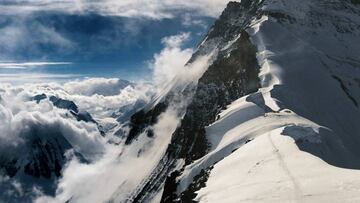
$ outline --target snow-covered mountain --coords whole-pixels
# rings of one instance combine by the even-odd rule
[[[162,149],[164,155],[151,173],[150,177],[144,180],[135,194],[130,195],[128,202],[145,202],[151,199],[163,202],[189,202],[193,201],[208,202],[252,202],[256,201],[271,202],[306,201],[314,202],[325,201],[335,202],[340,201],[357,202],[360,197],[357,193],[360,187],[360,182],[356,180],[360,173],[359,129],[360,113],[358,103],[360,99],[360,86],[358,82],[360,77],[359,38],[360,31],[359,4],[353,1],[323,0],[318,1],[242,0],[241,3],[231,1],[187,65],[194,63],[203,56],[212,55],[208,66],[195,85],[190,84],[176,93],[172,92],[151,110],[135,114],[131,119],[132,126],[127,141],[135,138],[141,140],[139,136],[158,137],[151,130],[153,124],[160,120],[165,107],[179,104],[178,98],[174,94],[186,95],[191,98],[166,150]],[[131,145],[136,141],[126,142]]]
[[[15,145],[24,147],[27,151],[13,150],[36,158],[27,164],[37,169],[30,176],[16,175],[19,161],[7,160],[10,150],[2,154],[1,163],[2,173],[7,173],[6,179],[0,181],[0,189],[8,187],[7,183],[16,188],[21,183],[34,190],[33,201],[44,202],[360,202],[360,55],[360,3],[355,0],[244,0],[240,2],[230,2],[184,68],[165,88],[145,98],[138,98],[114,108],[114,93],[101,86],[106,95],[92,97],[92,89],[82,95],[68,96],[84,103],[90,113],[80,110],[76,103],[64,98],[50,94],[39,94],[29,100],[31,104],[56,106],[45,112],[47,118],[56,116],[56,122],[47,121],[37,113],[9,116],[5,110],[0,111],[0,118],[9,118],[5,122],[30,117],[29,122],[37,124],[21,130],[40,136],[30,136],[33,144]],[[52,193],[32,188],[30,177],[42,181],[44,177],[57,177],[52,186]],[[93,99],[101,99],[99,110],[83,95],[88,94]],[[1,100],[0,107],[11,105]],[[69,150],[76,156],[66,157]],[[5,201],[11,201],[11,194],[6,196]],[[49,131],[56,124],[58,131]],[[67,128],[73,129],[70,137]],[[20,111],[13,107],[12,112]],[[15,177],[17,182],[11,181]]]

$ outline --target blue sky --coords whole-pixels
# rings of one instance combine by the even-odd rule
[[[0,51],[0,81],[11,81],[11,77],[18,75],[24,77],[28,74],[39,74],[59,79],[82,77],[118,77],[131,80],[148,79],[151,71],[149,67],[154,59],[154,55],[161,52],[165,45],[162,41],[163,38],[184,33],[189,33],[189,37],[181,44],[181,49],[194,48],[199,43],[222,10],[225,6],[226,1],[220,0],[207,1],[201,0],[185,1],[181,3],[170,0],[140,0],[136,1],[128,0],[118,1],[112,0],[96,1],[98,2],[84,0],[80,1],[61,0],[57,1],[43,0],[0,0]]]

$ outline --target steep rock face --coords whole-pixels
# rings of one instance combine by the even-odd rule
[[[209,125],[219,118],[216,115],[234,100],[257,91],[260,86],[260,82],[258,76],[260,68],[256,56],[257,50],[250,40],[249,34],[245,31],[251,22],[259,13],[258,9],[260,2],[254,1],[242,1],[242,3],[230,2],[209,33],[202,46],[206,48],[208,42],[219,41],[218,45],[219,52],[217,58],[200,79],[195,94],[179,127],[174,134],[172,142],[170,146],[170,152],[177,158],[181,158],[185,160],[185,166],[200,158],[206,154],[210,145],[206,138],[205,127]],[[195,187],[191,187],[179,196],[176,193],[177,188],[176,177],[182,173],[176,172],[166,180],[162,198],[162,202],[173,202],[175,201],[186,202],[190,200],[195,196],[193,192],[199,189],[196,185],[203,185],[207,178],[200,176],[194,180]],[[199,52],[203,51],[200,45]]]
[[[37,178],[43,177],[49,179],[53,176],[60,177],[62,168],[66,161],[65,154],[66,150],[72,149],[72,147],[62,135],[58,133],[53,134],[54,138],[45,140],[41,136],[42,130],[34,128],[30,133],[34,135],[29,141],[30,145],[28,153],[27,151],[28,157],[24,160],[27,160],[24,167],[24,172],[27,174]]]
[[[206,153],[207,145],[205,137],[205,131],[204,127],[212,123],[216,120],[216,115],[224,108],[233,101],[240,97],[256,91],[259,87],[258,73],[259,69],[256,58],[256,48],[252,45],[246,32],[242,31],[239,35],[239,38],[231,45],[231,49],[226,57],[219,56],[208,69],[200,79],[195,93],[180,126],[173,136],[174,148],[179,151],[174,153],[179,153],[179,158],[184,158],[187,165],[193,160],[198,159]]]
[[[10,202],[15,201],[28,201],[32,198],[31,193],[32,188],[36,187],[42,190],[46,194],[53,195],[55,191],[56,180],[61,176],[61,172],[67,160],[66,153],[69,150],[73,149],[73,146],[69,143],[61,132],[46,125],[39,125],[35,124],[28,124],[28,128],[22,130],[19,136],[24,140],[16,146],[2,146],[0,158],[0,170],[3,175],[10,177],[22,184],[24,192],[28,194],[27,196],[23,196],[19,199],[9,196],[5,193],[1,195],[1,199],[6,200],[8,197]],[[76,153],[76,155],[80,160],[84,160],[82,156]],[[1,187],[3,187],[5,183],[1,183]]]
[[[148,127],[155,124],[157,121],[158,116],[165,111],[168,105],[166,102],[161,102],[152,109],[146,112],[143,110],[141,110],[130,117],[130,129],[131,129],[124,143],[128,145],[131,144],[134,139],[140,134]],[[148,128],[147,133],[146,131],[147,136],[152,137],[152,130]]]
[[[126,141],[132,140],[147,128],[156,122],[156,118],[162,113],[170,103],[175,102],[179,97],[174,95],[179,94],[191,99],[180,125],[172,136],[172,140],[163,158],[154,171],[154,175],[143,185],[141,190],[137,193],[133,199],[134,202],[141,202],[150,197],[147,195],[157,191],[164,185],[165,190],[162,199],[163,202],[173,202],[177,197],[175,194],[177,184],[175,180],[182,171],[176,171],[166,179],[176,165],[177,161],[181,159],[185,160],[185,165],[189,164],[193,161],[205,155],[208,150],[208,142],[206,138],[205,127],[217,120],[216,115],[230,103],[240,97],[257,91],[260,86],[258,77],[259,69],[256,56],[257,49],[252,43],[246,30],[257,11],[257,2],[245,1],[241,4],[235,2],[231,2],[200,45],[189,62],[190,64],[195,62],[201,56],[208,55],[212,52],[216,52],[212,59],[212,63],[200,79],[195,87],[191,84],[179,93],[171,92],[164,100],[149,111],[141,111],[133,115],[131,122],[131,130]]]
[[[258,59],[261,66],[260,76],[261,86],[258,93],[240,98],[219,114],[219,119],[206,128],[207,137],[213,146],[207,154],[186,167],[180,176],[167,183],[174,188],[178,191],[171,193],[167,201],[179,200],[185,202],[193,201],[216,202],[254,202],[260,199],[265,202],[284,202],[295,201],[318,202],[357,201],[359,196],[355,191],[360,188],[359,181],[352,182],[354,177],[359,177],[360,160],[359,151],[359,131],[360,113],[358,105],[360,91],[356,81],[360,74],[359,70],[359,9],[353,1],[321,0],[317,1],[275,0],[264,0],[258,4],[258,10],[247,30],[257,50]],[[351,191],[338,186],[339,181],[343,185],[351,186]],[[209,175],[203,172],[212,168]],[[177,186],[175,180],[181,180]],[[203,178],[198,178],[201,173]],[[200,191],[194,192],[200,187]]]
[[[220,161],[227,156],[234,158],[230,153],[253,140],[258,143],[256,136],[266,132],[283,130],[282,135],[290,134],[300,149],[318,157],[332,165],[345,168],[359,169],[358,136],[354,136],[360,130],[355,123],[359,118],[359,88],[358,84],[359,70],[358,45],[359,37],[359,9],[354,1],[332,1],[326,0],[314,1],[244,0],[240,3],[234,2],[230,3],[189,62],[193,63],[199,57],[216,50],[211,64],[198,82],[180,125],[172,136],[172,140],[164,157],[155,170],[155,175],[148,180],[134,199],[139,202],[146,200],[146,193],[159,190],[165,184],[161,202],[188,202],[194,199],[196,191],[205,186],[211,169]],[[230,133],[235,128],[239,128],[240,133],[230,144],[216,148],[224,135]],[[241,110],[227,113],[236,120],[216,116],[228,105],[239,98],[240,102],[232,107]],[[215,129],[215,135],[206,134],[214,123],[226,129]],[[247,126],[256,122],[261,126],[254,126],[246,131]],[[182,167],[178,167],[177,160],[184,160]],[[210,144],[208,137],[215,136],[214,140]],[[244,125],[243,130],[236,126]],[[352,118],[347,120],[346,115]]]

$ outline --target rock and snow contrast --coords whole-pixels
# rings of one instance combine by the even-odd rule
[[[91,80],[68,83],[62,86],[52,85],[15,88],[4,86],[0,88],[0,126],[2,143],[0,161],[0,170],[4,177],[0,179],[0,197],[6,202],[28,201],[41,202],[360,202],[360,10],[360,2],[356,0],[243,0],[239,2],[230,2],[183,69],[160,90],[123,81]],[[17,135],[9,138],[6,133]],[[24,108],[32,110],[25,113]]]

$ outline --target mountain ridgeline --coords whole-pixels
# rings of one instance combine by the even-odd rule
[[[0,147],[0,174],[7,178],[0,179],[0,190],[8,191],[0,195],[0,201],[12,202],[41,200],[57,202],[87,202],[92,201],[122,203],[159,202],[163,203],[182,202],[256,202],[359,202],[360,178],[360,57],[360,4],[358,0],[242,0],[238,2],[230,2],[199,45],[184,68],[189,68],[188,75],[178,75],[161,91],[154,93],[151,85],[148,96],[118,107],[118,103],[113,104],[113,89],[108,88],[105,94],[93,96],[98,91],[90,91],[91,99],[111,96],[105,103],[106,114],[80,105],[82,100],[69,101],[80,96],[59,98],[49,86],[49,92],[23,98],[25,105],[36,110],[22,116],[21,128],[15,129],[22,141]],[[79,180],[74,176],[73,171],[81,173]],[[0,106],[8,104],[0,96]],[[108,110],[108,100],[115,107]],[[13,119],[12,112],[3,118]],[[79,188],[86,183],[91,187]],[[39,189],[41,194],[34,192],[34,188]],[[36,112],[41,107],[44,112]]]
[[[350,33],[357,36],[358,21],[351,19],[336,12],[348,11],[356,16],[359,12],[356,1],[332,1],[322,0],[318,2],[307,1],[302,4],[296,1],[264,0],[243,0],[239,2],[230,2],[191,58],[189,64],[195,63],[198,58],[215,52],[210,64],[195,86],[191,84],[183,91],[173,91],[154,107],[149,110],[143,110],[133,115],[130,123],[131,129],[127,140],[127,144],[145,132],[150,137],[154,136],[151,128],[168,106],[177,102],[174,95],[179,94],[190,99],[180,123],[174,133],[164,156],[151,175],[128,202],[144,202],[152,198],[152,193],[158,193],[163,188],[161,202],[193,202],[199,190],[205,187],[210,173],[216,164],[240,147],[252,141],[259,132],[249,133],[249,136],[238,134],[239,141],[229,145],[218,151],[214,151],[214,147],[208,139],[208,129],[215,123],[221,123],[221,112],[226,111],[229,105],[243,97],[245,98],[244,105],[256,106],[254,112],[239,113],[244,116],[250,114],[250,118],[229,121],[225,126],[233,125],[232,122],[251,123],[252,115],[258,113],[259,119],[267,119],[268,113],[278,118],[271,128],[285,126],[282,135],[299,133],[302,135],[292,136],[296,144],[300,149],[316,156],[332,165],[347,168],[359,168],[358,150],[354,146],[359,139],[344,129],[350,125],[334,117],[340,116],[352,111],[351,118],[357,118],[359,98],[352,81],[347,84],[342,80],[358,80],[358,61],[355,57],[348,61],[349,56],[341,56],[328,47],[326,41],[338,47],[344,47],[344,53],[352,55],[359,47],[343,44]],[[288,123],[281,117],[293,114],[309,127],[292,126],[298,121]],[[331,107],[342,113],[331,117],[322,116],[312,113],[318,111],[329,112]],[[324,80],[311,88],[309,84],[315,84],[316,79],[312,80],[312,69]],[[338,106],[324,105],[323,101],[331,101],[331,97],[338,98]],[[328,30],[334,35],[333,40],[319,38]],[[325,127],[319,127],[317,134],[314,126],[320,123]],[[323,91],[325,86],[332,87],[330,91]],[[326,10],[331,10],[336,17],[329,15]],[[267,123],[262,129],[267,133]],[[213,155],[222,151],[225,155]],[[252,129],[262,128],[261,124]],[[351,128],[355,133],[359,129]],[[315,122],[309,124],[308,119]],[[343,151],[342,144],[347,149]],[[350,109],[343,109],[346,105]],[[312,100],[307,98],[317,98]]]
[[[227,7],[211,29],[208,35],[198,48],[188,63],[194,62],[198,57],[209,54],[216,48],[217,53],[215,58],[207,70],[199,80],[195,89],[187,88],[194,92],[180,125],[172,135],[172,139],[164,156],[156,170],[157,176],[151,180],[150,179],[141,192],[134,198],[134,202],[147,199],[146,195],[152,190],[158,190],[162,183],[165,182],[163,197],[161,202],[172,202],[179,197],[175,196],[177,182],[175,180],[177,176],[181,174],[181,169],[174,171],[177,160],[184,159],[185,163],[183,167],[191,163],[195,160],[203,156],[208,152],[209,144],[206,138],[205,127],[212,123],[217,119],[216,115],[224,109],[232,102],[243,96],[256,92],[260,86],[258,75],[260,67],[259,67],[256,56],[257,49],[252,43],[246,29],[252,19],[248,16],[256,16],[258,6],[256,1],[243,1],[243,3],[234,2],[230,2]],[[129,145],[132,139],[136,137],[148,127],[156,122],[156,118],[165,110],[167,105],[172,102],[173,92],[152,109],[146,112],[143,110],[133,115],[131,119],[131,129],[126,141]],[[154,179],[161,180],[158,185],[154,185]],[[183,194],[184,202],[190,197]],[[177,94],[185,94],[187,93],[181,92]]]

